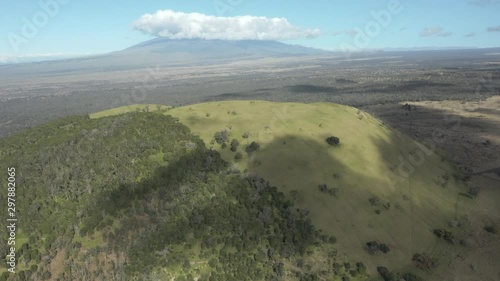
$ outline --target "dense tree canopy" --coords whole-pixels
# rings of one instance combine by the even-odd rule
[[[18,251],[21,263],[18,276],[19,280],[59,278],[63,280],[105,280],[122,279],[142,280],[161,279],[192,280],[196,277],[206,280],[320,280],[336,276],[333,268],[312,266],[316,258],[329,260],[329,264],[346,259],[335,255],[335,239],[322,239],[303,210],[295,208],[277,189],[264,180],[252,174],[236,175],[228,172],[229,166],[217,152],[206,148],[203,142],[174,118],[157,113],[130,113],[122,115],[92,120],[85,117],[70,117],[49,123],[0,140],[1,169],[14,165],[18,171],[19,229],[29,239]],[[298,259],[303,266],[300,270],[289,265]],[[250,145],[252,152],[259,148],[256,143]]]

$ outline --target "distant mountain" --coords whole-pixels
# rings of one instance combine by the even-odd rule
[[[437,51],[456,50],[477,50],[481,48],[473,47],[454,46],[444,47],[425,46],[423,47],[405,47],[385,48],[381,50],[386,51]]]
[[[242,60],[249,60],[267,58],[289,57],[330,54],[330,52],[322,50],[295,45],[287,44],[275,41],[245,40],[234,41],[224,40],[182,39],[171,39],[157,38],[136,45],[126,49],[107,54],[54,61],[35,62],[22,64],[0,66],[0,74],[11,76],[18,74],[48,74],[52,75],[59,72],[64,73],[82,73],[108,71],[128,70],[146,68],[152,66],[186,66],[205,65],[230,62]]]
[[[116,60],[114,64],[118,65],[126,59],[126,63],[130,65],[152,64],[159,65],[200,65],[233,61],[274,57],[302,56],[326,54],[330,52],[296,45],[291,45],[275,41],[243,40],[232,41],[228,40],[183,39],[171,39],[157,38],[136,45],[126,49],[109,54],[107,57],[112,60]]]
[[[30,77],[53,76],[71,74],[81,74],[144,69],[151,67],[168,67],[213,65],[241,61],[268,58],[274,58],[319,56],[344,59],[346,53],[339,51],[328,51],[296,45],[292,45],[270,40],[216,40],[194,39],[174,39],[156,38],[122,50],[100,55],[58,60],[14,64],[0,65],[0,77],[8,78],[17,77]],[[467,49],[451,48],[435,50],[431,48],[419,48],[407,49],[396,48],[380,50],[360,50],[348,54],[352,59],[363,58],[373,58],[381,56],[399,56],[409,59],[446,59],[483,58],[500,53],[500,48],[483,48]]]
[[[126,54],[138,52],[149,52],[155,54],[173,54],[178,53],[194,55],[200,55],[208,58],[212,57],[216,58],[229,57],[233,57],[240,58],[241,56],[260,57],[275,56],[300,55],[323,54],[328,53],[327,51],[296,45],[292,45],[270,40],[216,40],[194,39],[173,39],[157,38],[136,45],[114,54]]]

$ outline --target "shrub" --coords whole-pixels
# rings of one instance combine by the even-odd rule
[[[221,130],[223,131],[216,132],[214,136],[215,141],[219,144],[222,145],[226,143],[229,139],[229,132],[226,130]]]
[[[333,145],[338,145],[340,142],[339,138],[334,136],[331,136],[327,138],[326,141],[328,144]]]
[[[380,266],[382,267],[377,267],[377,271],[385,281],[392,281],[392,277],[390,272],[386,267]]]
[[[239,145],[239,141],[235,139],[234,138],[231,142],[230,146],[230,150],[234,152],[236,152],[237,148]]]
[[[242,137],[246,139],[247,138],[251,135],[250,134],[249,132],[244,132],[242,136]]]
[[[241,160],[243,156],[241,152],[236,152],[234,156],[234,160],[237,161]]]
[[[5,271],[5,273],[4,271],[0,277],[0,279],[1,281],[5,281],[9,278],[9,274],[11,274],[7,271]]]
[[[413,256],[412,260],[417,268],[421,269],[425,271],[430,271],[437,266],[437,259],[425,253],[418,253]]]
[[[337,242],[337,238],[334,236],[330,236],[328,240],[329,243],[331,244],[335,244]]]
[[[451,231],[450,231],[443,229],[434,229],[433,232],[437,237],[442,238],[446,241],[453,244],[456,244],[456,240]]]
[[[378,206],[380,204],[380,200],[378,196],[371,196],[373,197],[369,198],[369,202],[373,205],[371,206]]]
[[[357,262],[356,265],[356,270],[357,270],[359,274],[365,274],[366,272],[366,267],[363,262]]]
[[[381,252],[382,251],[384,253],[388,253],[390,251],[390,247],[386,244],[380,244],[379,248]]]
[[[371,241],[366,243],[367,249],[369,253],[374,254],[379,251],[380,251],[384,253],[388,253],[390,250],[390,248],[387,244],[381,243],[380,244],[376,241]],[[366,271],[366,268],[365,269]]]
[[[253,142],[245,148],[245,150],[248,154],[252,154],[250,153],[257,151],[260,147],[259,143]]]
[[[335,272],[339,273],[343,266],[339,263],[335,262],[336,263],[333,263],[332,267]]]
[[[46,280],[50,279],[52,276],[52,274],[48,271],[44,271],[42,275],[42,278]]]
[[[418,276],[415,275],[411,273],[406,273],[403,275],[403,279],[406,281],[423,281],[423,279]]]
[[[374,241],[371,241],[366,243],[368,251],[373,254],[374,253],[376,253],[380,248],[380,244],[379,246],[378,242]]]
[[[491,226],[485,226],[484,229],[486,231],[493,234],[497,234],[498,232],[497,228],[495,226],[489,225]]]
[[[332,188],[329,190],[329,194],[333,196],[337,197],[339,189],[337,188]]]
[[[480,192],[480,188],[476,186],[473,186],[469,187],[466,193],[459,193],[462,195],[467,197],[471,199],[475,199],[479,194]]]

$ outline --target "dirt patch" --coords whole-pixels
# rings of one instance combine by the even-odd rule
[[[54,258],[51,260],[48,271],[51,273],[53,278],[59,276],[59,274],[63,272],[66,259],[65,258],[65,250],[61,250],[59,251],[58,251]]]

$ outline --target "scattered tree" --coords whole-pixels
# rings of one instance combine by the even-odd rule
[[[455,244],[457,243],[457,239],[453,236],[452,232],[445,229],[434,229],[433,232],[437,237],[442,238],[446,241],[450,243]]]
[[[215,141],[220,145],[222,145],[226,143],[229,139],[229,131],[227,130],[221,130],[223,131],[216,132],[214,136]]]
[[[338,145],[340,142],[339,138],[334,136],[331,136],[327,138],[326,141],[328,144],[333,145]]]
[[[391,279],[393,279],[391,274],[389,270],[385,267],[381,266],[379,267],[377,267],[377,271],[380,275],[385,281],[394,281]]]
[[[403,279],[406,281],[422,281],[424,280],[420,277],[415,275],[415,274],[410,273],[407,273],[403,274]]]
[[[380,243],[380,251],[381,251],[385,254],[389,252],[390,251],[390,247],[386,244],[382,243],[381,245]]]
[[[235,161],[239,161],[241,160],[243,156],[241,152],[239,152],[239,151],[235,153],[234,158]]]
[[[498,232],[497,228],[495,226],[491,225],[487,226],[485,226],[484,229],[486,231],[493,234],[497,234]]]
[[[480,189],[478,186],[473,186],[469,187],[469,188],[467,192],[468,197],[471,197],[469,198],[474,199],[479,195]]]
[[[252,142],[251,143],[251,144],[246,147],[245,150],[248,154],[250,154],[256,151],[260,148],[260,145],[254,141]]]
[[[366,267],[364,263],[362,262],[357,262],[356,265],[356,269],[360,275],[362,275],[366,273]]]
[[[234,152],[236,152],[237,148],[239,145],[239,141],[237,139],[233,139],[231,142],[230,146],[230,150]]]
[[[377,253],[375,252],[379,251],[380,247],[379,243],[375,241],[371,241],[366,243],[368,251],[372,254]]]
[[[412,260],[417,268],[421,269],[425,271],[429,272],[437,266],[437,259],[425,253],[418,253],[413,256]]]
[[[380,203],[380,198],[377,196],[373,196],[369,198],[369,202],[374,206],[378,206]]]

